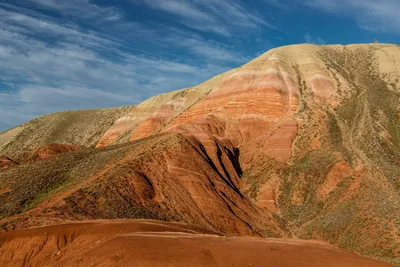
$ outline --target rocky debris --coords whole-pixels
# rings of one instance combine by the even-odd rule
[[[61,153],[71,152],[73,151],[77,151],[81,149],[81,147],[79,146],[68,144],[51,144],[40,147],[33,152],[34,157],[40,159],[45,159]]]
[[[0,169],[4,169],[9,168],[15,166],[16,166],[19,164],[13,160],[12,159],[5,156],[0,156]]]

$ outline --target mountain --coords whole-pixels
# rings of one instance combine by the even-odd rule
[[[129,218],[184,222],[190,226],[221,235],[306,239],[325,241],[341,248],[400,265],[400,130],[400,45],[381,44],[317,46],[306,44],[275,48],[248,63],[197,86],[155,96],[136,106],[88,111],[69,111],[43,116],[0,134],[0,154],[15,163],[0,170],[0,223],[4,231],[84,220]],[[31,156],[44,149],[46,157]]]

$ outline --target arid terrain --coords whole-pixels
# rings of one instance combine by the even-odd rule
[[[359,256],[355,254],[341,250],[322,242],[287,239],[271,239],[244,237],[225,237],[181,224],[147,220],[118,220],[106,221],[89,221],[15,231],[1,235],[0,240],[1,247],[0,266],[20,266],[29,262],[31,266],[166,266],[272,266],[276,267],[293,266],[300,266],[375,267],[388,267],[392,265]]]
[[[43,116],[0,134],[0,265],[69,266],[153,266],[157,264],[201,266],[245,266],[381,266],[400,265],[400,45],[381,44],[317,46],[305,44],[275,48],[246,64],[196,86],[155,96],[137,105],[119,108],[62,112]]]

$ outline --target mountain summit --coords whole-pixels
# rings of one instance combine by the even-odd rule
[[[0,134],[0,155],[5,159],[0,170],[0,223],[4,231],[93,219],[148,219],[182,222],[189,226],[220,235],[307,239],[325,241],[341,248],[400,265],[400,45],[375,44],[318,46],[307,44],[275,48],[239,68],[224,73],[196,86],[155,96],[135,106],[84,111],[68,111],[43,116]],[[46,151],[46,158],[37,157],[38,151]]]

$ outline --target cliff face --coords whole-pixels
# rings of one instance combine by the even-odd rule
[[[23,149],[42,146],[51,142],[98,147],[57,155],[48,159],[0,170],[0,202],[7,204],[0,207],[5,229],[51,224],[60,220],[106,218],[149,218],[167,220],[176,220],[224,234],[287,237],[322,240],[359,253],[400,264],[400,168],[400,47],[395,45],[374,44],[368,45],[330,46],[296,45],[273,49],[245,65],[216,77],[198,86],[154,97],[136,106],[112,111],[105,123],[94,120],[87,129],[100,129],[95,134],[89,133],[72,139],[68,133],[79,123],[79,116],[75,118],[55,140],[55,131],[48,130],[63,120],[63,115],[50,122],[41,122],[40,131],[47,134],[40,138],[34,121],[0,134],[0,155],[17,155]],[[27,191],[27,179],[31,187]],[[35,173],[28,178],[27,173]]]

